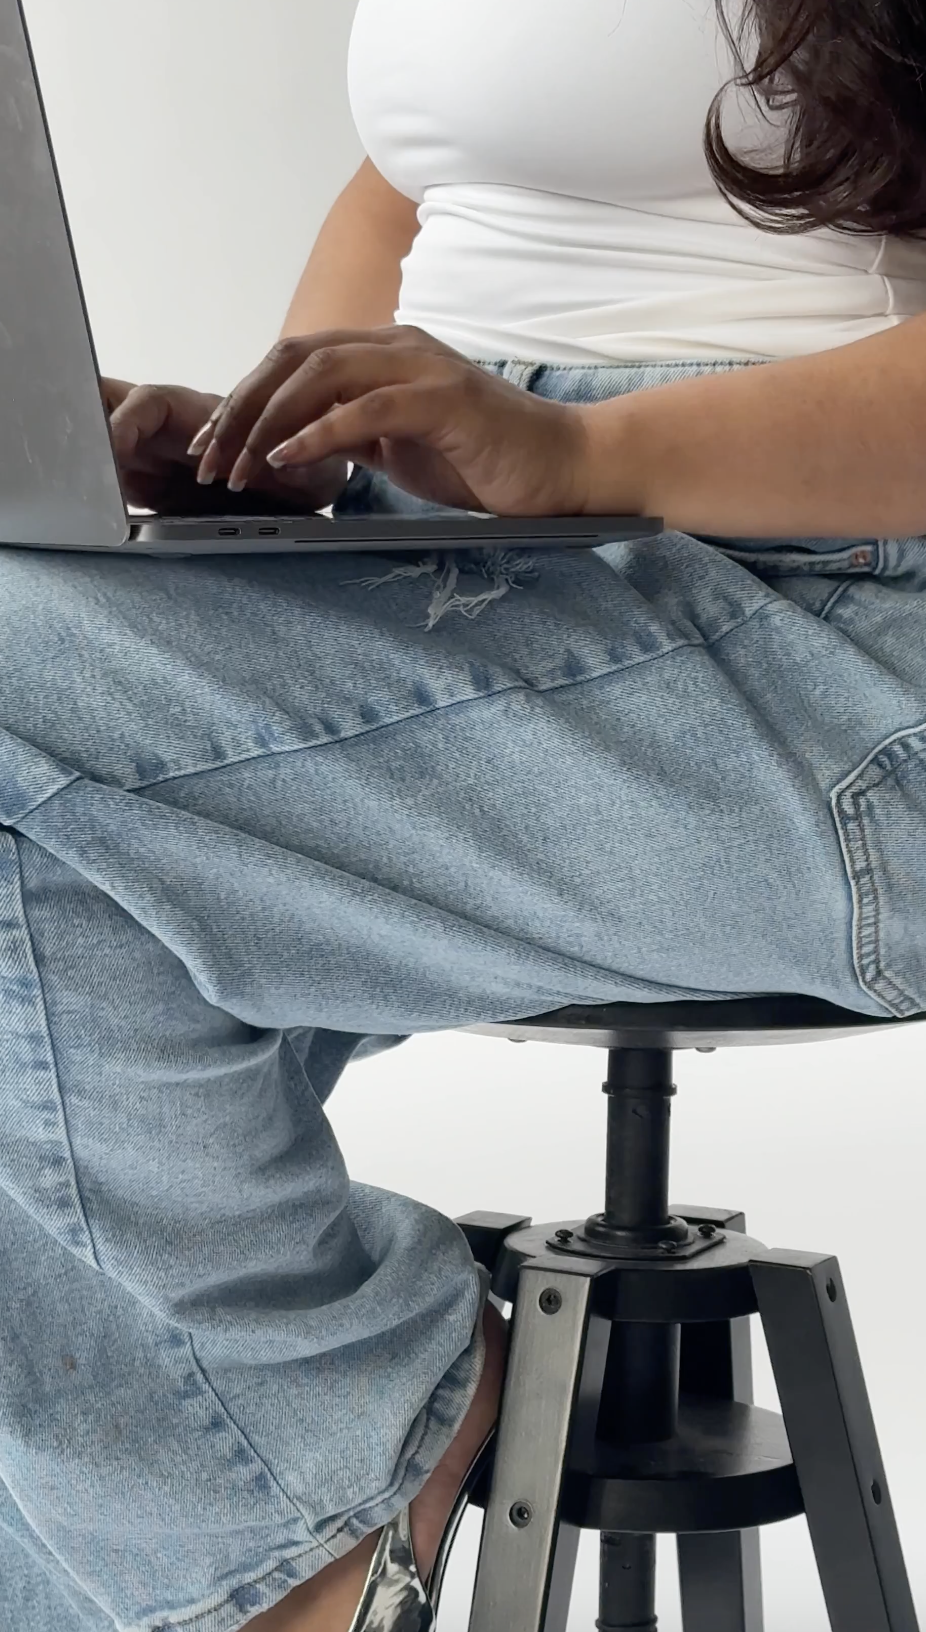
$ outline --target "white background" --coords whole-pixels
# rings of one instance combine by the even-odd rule
[[[353,0],[28,0],[29,14],[103,372],[133,379],[158,379],[223,392],[256,362],[276,336],[296,281],[328,207],[363,158],[345,99],[344,67]],[[751,1233],[771,1245],[837,1252],[841,1261],[921,1617],[926,1620],[926,1454],[923,1172],[926,1153],[925,1028],[915,1027],[833,1044],[677,1055],[673,1187],[675,1202],[746,1208]],[[335,1097],[331,1115],[354,1177],[418,1197],[453,1216],[481,1207],[551,1220],[581,1217],[601,1206],[604,1054],[450,1033],[421,1037],[350,1072]],[[768,1632],[823,1632],[827,1625],[803,1520],[764,1531]],[[464,1632],[467,1557],[476,1529],[467,1523],[441,1609],[444,1632]],[[570,1632],[593,1627],[597,1539],[588,1536],[580,1557]],[[677,1632],[670,1547],[662,1545],[662,1626]],[[757,1348],[758,1404],[776,1403],[761,1339]]]
[[[254,366],[276,337],[300,273],[328,208],[364,157],[350,117],[344,80],[354,0],[25,0],[102,372],[128,379],[155,379],[223,392]]]

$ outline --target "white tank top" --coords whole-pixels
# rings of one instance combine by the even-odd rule
[[[868,336],[926,308],[926,243],[822,230],[777,237],[738,217],[717,189],[702,153],[702,132],[709,101],[737,66],[716,20],[715,0],[359,0],[350,43],[348,83],[354,121],[366,152],[391,185],[419,203],[420,230],[405,260],[396,322],[417,325],[472,358],[561,362],[778,357],[812,353]],[[735,153],[781,157],[787,114],[762,118],[746,92],[727,91],[722,128]],[[740,13],[735,0],[725,0],[735,37]],[[755,59],[748,35],[743,48],[748,67]]]

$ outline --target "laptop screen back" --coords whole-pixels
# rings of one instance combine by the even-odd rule
[[[47,543],[77,546],[112,546],[125,540],[128,529],[77,271],[25,26],[19,0],[0,0],[0,543]]]

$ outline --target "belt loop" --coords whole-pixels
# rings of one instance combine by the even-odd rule
[[[873,576],[889,576],[902,569],[902,564],[904,552],[902,542],[891,538],[879,538],[874,541],[874,560],[872,570]]]
[[[505,362],[501,377],[509,383],[526,390],[530,390],[536,376],[544,365],[535,361],[526,361],[522,359],[512,359]]]

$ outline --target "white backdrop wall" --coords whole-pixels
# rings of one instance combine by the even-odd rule
[[[229,387],[259,360],[278,334],[289,299],[326,212],[363,157],[347,104],[344,64],[355,0],[78,0],[27,0],[26,7],[103,372],[131,379],[160,379],[218,391]]]
[[[272,343],[324,214],[363,157],[348,108],[343,73],[353,0],[28,0],[28,11],[103,371],[225,391]],[[673,1192],[676,1202],[745,1207],[752,1233],[772,1245],[835,1251],[840,1255],[922,1619],[926,1618],[924,1341],[922,1215],[926,1158],[926,1025],[832,1045],[677,1055]],[[480,1206],[548,1219],[581,1217],[601,1204],[604,1057],[593,1051],[511,1044],[457,1033],[418,1038],[348,1074],[332,1105],[332,1119],[355,1177],[417,1196],[453,1216]],[[768,1632],[824,1632],[827,1624],[802,1520],[765,1532]],[[465,1570],[476,1532],[468,1525],[441,1612],[446,1632],[466,1627]],[[595,1541],[584,1538],[570,1632],[592,1626],[595,1613]],[[677,1632],[670,1551],[662,1550],[665,1632]],[[765,1348],[757,1342],[758,1402],[775,1404]]]

